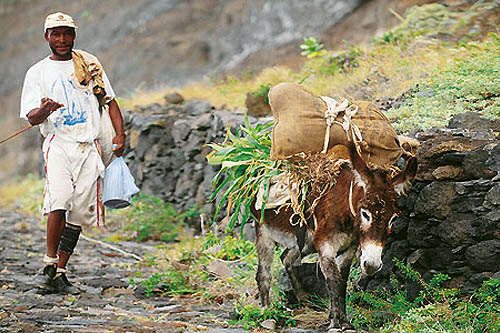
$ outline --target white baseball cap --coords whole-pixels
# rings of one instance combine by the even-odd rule
[[[66,27],[77,28],[72,17],[69,15],[61,12],[57,12],[47,16],[44,26],[44,32],[46,32],[48,28],[62,27],[60,26]]]

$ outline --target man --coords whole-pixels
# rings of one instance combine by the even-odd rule
[[[108,112],[116,135],[112,138],[115,156],[122,156],[125,144],[125,136],[122,116],[112,88],[106,75],[96,59],[98,71],[92,71],[93,75],[90,79],[80,80],[81,74],[77,62],[81,65],[81,58],[88,53],[73,50],[77,27],[71,16],[59,12],[47,16],[44,27],[44,35],[52,54],[35,64],[27,71],[22,91],[20,116],[33,125],[39,125],[41,133],[45,137],[42,148],[45,162],[46,183],[44,192],[43,213],[48,215],[46,249],[43,272],[36,279],[41,286],[60,293],[78,293],[78,289],[69,282],[66,276],[66,265],[77,243],[83,225],[91,225],[103,218],[101,186],[102,176],[105,169],[100,155],[99,137],[101,112]],[[96,96],[96,91],[100,92],[102,96]],[[83,62],[85,71],[87,63]]]

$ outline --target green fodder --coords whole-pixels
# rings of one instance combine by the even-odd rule
[[[301,221],[306,221],[319,199],[333,184],[345,160],[332,160],[320,153],[312,154],[297,154],[292,158],[284,160],[270,160],[270,153],[271,146],[270,129],[273,123],[251,125],[247,116],[243,124],[235,135],[228,129],[227,136],[228,140],[220,144],[213,143],[209,145],[213,150],[207,157],[208,163],[221,165],[221,169],[214,178],[212,184],[213,189],[210,201],[217,198],[218,202],[214,217],[215,222],[221,209],[227,204],[228,230],[232,230],[238,222],[241,226],[241,231],[248,218],[255,217],[251,212],[251,206],[255,201],[259,192],[262,194],[262,211],[265,210],[273,177],[278,176],[287,178],[290,182],[290,186],[297,185],[297,191],[289,191],[291,199],[281,207],[287,206],[292,208],[294,215],[298,215]],[[261,223],[265,214],[261,214]]]
[[[272,122],[264,125],[258,124],[253,128],[245,116],[245,123],[235,135],[228,129],[227,134],[228,141],[221,144],[214,143],[210,145],[213,150],[207,157],[209,164],[221,164],[221,169],[214,178],[212,183],[213,191],[210,200],[214,200],[219,195],[218,203],[214,217],[214,221],[224,204],[228,205],[228,213],[236,206],[236,211],[232,213],[227,228],[232,229],[238,221],[240,214],[243,224],[250,216],[250,206],[257,194],[260,184],[264,184],[266,191],[269,187],[270,178],[274,175],[278,175],[280,161],[273,161],[269,160],[271,141],[269,134]]]

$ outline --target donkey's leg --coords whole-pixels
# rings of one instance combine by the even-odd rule
[[[307,297],[307,295],[303,289],[301,281],[299,277],[298,270],[301,264],[301,254],[298,245],[292,248],[288,248],[283,252],[281,256],[281,260],[286,269],[288,274],[297,300],[301,303],[305,301]]]
[[[352,262],[357,250],[358,245],[356,244],[351,246],[341,254],[337,255],[336,260],[337,266],[340,272],[340,278],[339,295],[338,297],[340,305],[339,306],[345,314],[346,312],[346,304],[345,302],[346,298],[346,294],[347,282],[349,277],[350,269]],[[341,324],[342,332],[355,332],[346,315],[344,315],[346,321],[339,323]]]
[[[256,279],[259,291],[260,298],[262,305],[266,306],[270,305],[270,295],[269,295],[271,279],[271,268],[273,260],[274,248],[275,243],[271,236],[269,231],[265,225],[260,225],[256,222],[256,244],[258,256],[258,268],[256,276]]]
[[[345,306],[345,301],[340,301],[342,281],[341,275],[336,263],[336,250],[333,245],[328,242],[324,242],[317,245],[321,269],[325,277],[329,294],[331,307],[329,317],[330,322],[329,329],[330,331],[335,332],[333,331],[341,332],[341,323],[346,323]]]

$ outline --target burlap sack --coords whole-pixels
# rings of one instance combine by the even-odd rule
[[[324,116],[327,106],[324,101],[299,85],[294,83],[280,83],[269,90],[269,102],[275,121],[272,135],[271,160],[285,159],[294,154],[302,152],[309,153],[320,152],[323,148],[325,134],[327,125]],[[398,161],[402,154],[401,146],[396,133],[383,113],[378,110],[374,104],[364,101],[353,101],[358,107],[358,112],[353,116],[353,121],[358,127],[362,135],[361,154],[364,160],[379,165],[385,165],[392,164]],[[330,131],[329,148],[337,144],[347,144],[348,140],[345,132],[341,125],[333,124]],[[335,120],[342,122],[342,111]]]
[[[109,108],[106,104],[102,109],[101,116],[100,128],[100,132],[98,138],[101,148],[101,157],[106,169],[116,157],[112,149],[112,141],[116,134],[109,113]]]

